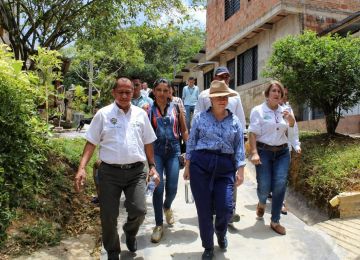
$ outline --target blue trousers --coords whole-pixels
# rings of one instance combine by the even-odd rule
[[[200,150],[191,152],[190,173],[190,184],[197,210],[200,234],[202,245],[205,249],[213,248],[214,244],[213,237],[215,231],[218,237],[225,237],[227,230],[227,226],[233,213],[233,190],[235,178],[235,169],[233,160],[231,155],[229,155],[213,152],[206,150]],[[213,222],[213,208],[215,205],[215,228]]]
[[[256,176],[258,185],[257,189],[257,193],[258,197],[260,203],[265,205],[269,193],[272,192],[272,199],[271,222],[278,223],[280,219],[281,210],[285,195],[287,183],[287,179],[290,161],[290,155],[288,147],[276,152],[257,147],[258,151],[261,160],[261,164],[256,165]]]
[[[191,118],[193,114],[195,109],[195,104],[194,106],[186,105],[185,104],[186,115],[186,119],[187,129],[190,130],[191,126]]]
[[[179,164],[179,152],[169,154],[160,156],[162,155],[155,154],[154,157],[155,157],[156,169],[160,176],[160,181],[159,185],[155,189],[153,195],[153,203],[155,218],[156,226],[159,226],[163,224],[163,209],[170,209],[173,201],[177,193],[178,181],[180,167]],[[164,184],[164,174],[166,177],[166,181]],[[165,189],[165,201],[164,198],[164,187]]]

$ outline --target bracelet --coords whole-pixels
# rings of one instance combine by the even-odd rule
[[[148,163],[149,167],[149,170],[154,167],[156,168],[156,164],[154,163]]]

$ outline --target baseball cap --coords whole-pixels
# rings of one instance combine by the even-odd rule
[[[215,70],[214,76],[215,75],[230,74],[229,70],[225,67],[223,66],[221,66],[219,67]]]

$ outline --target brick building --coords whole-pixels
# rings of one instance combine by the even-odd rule
[[[360,0],[207,0],[206,53],[199,57],[198,64],[188,64],[187,72],[181,72],[177,78],[184,81],[190,74],[196,77],[200,87],[206,88],[212,76],[214,67],[220,65],[227,66],[231,73],[230,87],[234,89],[240,93],[246,117],[249,118],[251,108],[263,102],[264,98],[262,93],[265,81],[260,75],[272,51],[272,44],[277,40],[288,35],[297,35],[308,29],[314,30],[320,33],[335,24],[352,15],[360,10]],[[296,109],[296,116],[301,120],[311,120],[319,116],[317,111],[307,111]]]

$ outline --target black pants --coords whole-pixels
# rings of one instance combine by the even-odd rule
[[[145,187],[146,187],[146,174],[144,171],[144,164],[142,163],[138,166],[132,169],[122,169],[103,163],[99,166],[99,185],[101,192],[99,197],[103,244],[108,254],[108,259],[119,259],[119,254],[121,251],[119,237],[117,230],[117,220],[119,213],[120,198],[123,191],[125,195],[125,207],[128,214],[127,222],[122,226],[126,236],[136,236],[140,226],[144,220],[146,212]]]

